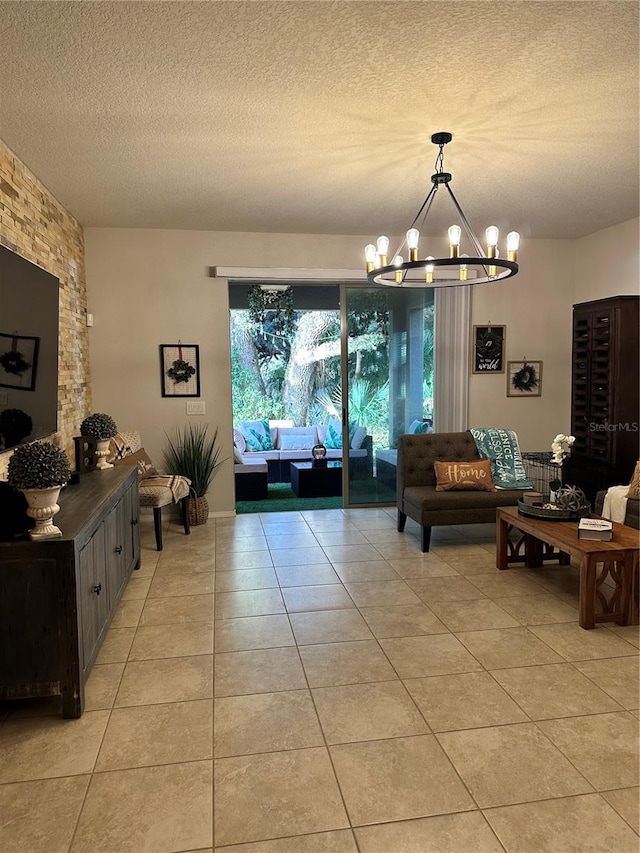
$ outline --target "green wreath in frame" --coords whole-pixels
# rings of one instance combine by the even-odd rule
[[[173,380],[175,384],[187,383],[196,372],[195,368],[185,360],[179,358],[174,361],[171,367],[167,372],[167,376]]]
[[[521,368],[514,374],[511,381],[514,388],[522,392],[530,392],[538,387],[538,376],[535,367],[525,362]]]

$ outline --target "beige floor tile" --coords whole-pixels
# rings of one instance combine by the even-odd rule
[[[222,557],[226,554],[235,553],[244,553],[268,549],[266,538],[263,534],[255,534],[227,539],[216,542],[216,557]]]
[[[571,665],[563,663],[492,671],[493,676],[533,720],[557,718],[622,710],[620,705]]]
[[[276,570],[278,581],[281,587],[293,587],[315,585],[328,585],[340,583],[340,579],[329,563],[328,564],[296,566],[279,566]]]
[[[432,602],[430,607],[450,631],[469,631],[489,629],[515,627],[520,626],[518,622],[497,604],[488,599],[477,599],[465,601]]]
[[[435,739],[431,735],[330,746],[331,755],[352,825],[371,824],[473,809],[474,803]]]
[[[541,802],[510,806],[486,810],[485,816],[509,853],[563,853],[577,850],[581,853],[603,853],[610,850],[619,853],[638,853],[638,838],[615,812],[599,795],[591,794]]]
[[[401,678],[417,678],[426,676],[468,672],[482,669],[478,662],[452,634],[433,634],[432,635],[398,638],[382,639],[380,642],[385,652]]]
[[[413,579],[406,580],[408,584],[427,605],[439,601],[473,600],[485,598],[484,593],[462,576],[444,577]]]
[[[549,592],[557,594],[571,594],[577,597],[579,590],[579,570],[573,566],[549,566],[544,568],[534,570],[534,576],[537,583]]]
[[[255,568],[270,567],[274,565],[269,550],[261,550],[255,551],[232,553],[227,553],[219,555],[216,561],[216,572],[232,571]]]
[[[291,691],[219,698],[215,700],[214,745],[216,759],[230,756],[305,748],[325,745],[312,699],[308,690]]]
[[[561,657],[524,627],[465,632],[458,633],[459,639],[480,662],[487,669],[497,669],[530,665],[563,662]]]
[[[355,607],[354,602],[341,583],[328,585],[293,587],[282,588],[282,594],[288,613],[305,611],[346,609]]]
[[[416,605],[407,605],[380,607],[365,607],[359,609],[376,637],[380,638],[413,636],[436,633],[446,633],[447,629],[443,624],[427,606],[421,603]]]
[[[358,545],[325,545],[323,549],[327,557],[331,563],[368,562],[379,561],[381,558],[380,553],[375,547],[370,544],[360,544]]]
[[[122,601],[135,600],[143,600],[146,598],[153,580],[147,577],[138,577],[132,574],[123,592],[121,599]]]
[[[289,619],[286,615],[268,615],[219,620],[215,624],[215,649],[217,653],[288,646],[296,645],[290,624]]]
[[[216,594],[215,609],[216,616],[224,619],[285,613],[285,608],[280,589],[266,589],[264,590],[247,590]]]
[[[355,831],[361,853],[504,853],[503,847],[499,843],[480,812],[474,811],[424,818],[366,827],[359,827]]]
[[[481,546],[468,541],[464,542],[458,540],[449,540],[439,541],[437,538],[432,541],[431,549],[435,554],[446,560],[453,557],[458,558],[464,558],[475,555],[484,557],[485,551]]]
[[[424,734],[428,734],[429,730],[408,693],[399,681],[384,682],[320,688],[312,690],[315,704],[328,744],[346,743]]]
[[[597,790],[639,786],[638,754],[638,721],[628,712],[621,712],[546,721],[537,724]]]
[[[595,683],[625,709],[632,710],[640,707],[640,681],[639,658],[634,656],[578,662],[574,666]]]
[[[403,579],[412,579],[452,576],[457,576],[457,571],[446,562],[434,554],[427,553],[418,558],[398,559],[392,559],[388,562]]]
[[[389,562],[400,560],[414,559],[422,554],[419,539],[406,533],[401,541],[389,543],[389,544],[378,543],[374,546],[379,555],[376,559],[383,558]]]
[[[625,640],[635,647],[640,649],[640,627],[636,625],[619,626],[609,625],[609,629],[615,633],[616,635]]]
[[[203,761],[133,769],[96,774],[92,779],[71,849],[72,853],[139,853],[146,851],[166,853],[188,849],[198,850],[212,845],[212,761]]]
[[[470,672],[458,674],[405,680],[405,685],[432,729],[437,732],[494,726],[527,721],[526,715],[487,672]]]
[[[510,570],[497,573],[479,574],[470,576],[470,581],[487,596],[493,599],[505,597],[542,594],[545,590],[536,580],[517,571]]]
[[[85,688],[85,711],[105,710],[113,706],[125,665],[124,663],[97,665],[93,667]]]
[[[456,555],[448,554],[442,550],[438,551],[439,556],[451,567],[464,576],[480,574],[488,574],[497,571],[496,566],[496,558],[495,553],[489,553],[481,549],[483,553],[478,553],[463,555]]]
[[[287,513],[274,520],[272,517],[264,517],[264,522],[262,525],[265,535],[308,534],[310,531],[310,527],[301,515],[294,521],[292,513]]]
[[[273,534],[268,528],[266,536],[268,546],[270,550],[317,547],[318,543],[317,539],[308,529],[306,533],[297,533]]]
[[[166,598],[146,599],[139,623],[140,626],[169,625],[191,622],[211,622],[213,618],[213,605],[214,599],[213,595],[195,595]]]
[[[601,794],[607,801],[622,817],[631,827],[636,833],[640,833],[640,788],[636,787],[607,791]]]
[[[215,655],[215,697],[305,689],[307,685],[301,663],[296,648],[273,648],[259,650],[232,652]]]
[[[402,544],[405,540],[405,533],[386,527],[381,528],[373,528],[364,531],[364,535],[367,542],[373,544],[389,544],[397,542]]]
[[[363,607],[420,604],[420,599],[410,588],[405,581],[400,579],[388,581],[383,580],[360,583],[346,583],[345,585],[350,595],[357,605]]]
[[[563,755],[532,722],[519,724],[437,734],[438,739],[476,801],[481,808],[567,796],[591,792],[591,786]]]
[[[103,664],[123,662],[127,660],[136,632],[136,628],[110,628],[107,633],[95,663],[98,664]]]
[[[332,686],[397,679],[397,676],[376,641],[363,641],[301,646],[299,650],[310,687]]]
[[[217,573],[215,580],[215,589],[216,593],[240,590],[249,590],[271,588],[278,588],[278,580],[272,567],[268,568],[247,569],[235,571],[228,571]]]
[[[276,840],[221,847],[216,847],[216,853],[358,853],[351,830],[337,830],[322,833],[284,838],[280,838]],[[196,853],[207,853],[207,851],[199,851]]]
[[[176,552],[163,551],[156,569],[156,576],[178,575],[196,573],[209,573],[215,570],[215,550],[213,546],[204,553],[189,550],[185,547]]]
[[[149,598],[163,598],[180,596],[206,595],[214,592],[213,586],[214,582],[212,573],[196,573],[173,575],[160,575],[156,573],[149,589]]]
[[[383,560],[378,560],[368,563],[364,562],[346,563],[333,563],[334,567],[340,579],[343,583],[352,582],[381,581],[398,580],[398,573],[393,569],[389,563]]]
[[[239,757],[218,759],[215,763],[215,846],[276,838],[280,836],[318,832],[348,827],[348,822],[328,755],[324,747]]]
[[[306,565],[314,565],[325,564],[329,562],[324,551],[320,546],[311,547],[288,549],[279,549],[271,551],[274,566],[288,566],[295,565],[299,566]]]
[[[80,718],[71,720],[58,717],[43,717],[19,719],[8,718],[0,730],[0,783],[86,774],[92,772],[103,735],[109,719],[110,711],[103,710],[86,712]]]
[[[0,843],[3,853],[67,853],[84,798],[90,777],[85,775],[70,777],[0,785]]]
[[[365,545],[372,541],[370,538],[354,528],[326,531],[317,531],[312,523],[312,528],[318,543],[322,546],[357,545]],[[386,532],[382,535],[388,535]]]
[[[144,599],[135,599],[131,600],[121,600],[116,609],[111,624],[111,628],[137,627],[144,605]]]
[[[556,596],[552,594],[544,594],[540,595],[514,596],[493,599],[497,604],[517,619],[521,625],[538,625],[578,621],[578,610]]]
[[[171,626],[160,625],[138,627],[129,657],[130,660],[146,660],[156,658],[183,657],[191,655],[207,655],[213,653],[213,624],[209,622],[179,623]]]
[[[130,661],[126,665],[115,703],[115,708],[142,705],[151,705],[174,702],[213,698],[213,655],[204,655],[139,661]]]
[[[95,771],[116,770],[145,766],[213,759],[212,731],[213,723],[213,700],[194,701],[121,708],[115,709],[111,715],[96,764]]]
[[[548,645],[568,660],[575,661],[614,657],[637,654],[637,650],[625,641],[603,627],[599,627],[589,630],[582,629],[577,623],[565,624],[533,626],[529,629]]]
[[[298,613],[293,613],[289,616],[296,641],[300,645],[305,645],[373,639],[373,635],[359,612],[355,609],[313,611]]]

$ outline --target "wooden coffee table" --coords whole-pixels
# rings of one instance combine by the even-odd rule
[[[562,564],[568,564],[571,556],[578,560],[580,565],[579,624],[586,629],[594,628],[597,622],[614,622],[621,625],[638,624],[639,612],[639,568],[640,535],[638,531],[624,525],[613,523],[613,537],[611,541],[598,541],[577,539],[578,521],[561,522],[544,520],[521,515],[516,507],[503,507],[496,510],[497,532],[497,569],[506,570],[511,564],[522,563],[529,568],[539,567],[548,560],[557,560]],[[520,530],[525,536],[515,543],[508,538],[511,527]],[[614,583],[613,587],[604,583],[608,577]]]

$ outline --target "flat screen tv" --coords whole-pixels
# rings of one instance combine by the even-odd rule
[[[59,287],[59,279],[4,247],[0,247],[0,451],[52,434],[57,431]]]

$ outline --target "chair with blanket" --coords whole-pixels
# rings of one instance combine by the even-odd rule
[[[180,503],[181,519],[186,536],[190,534],[188,514],[191,482],[187,477],[168,475],[156,470],[151,460],[142,446],[141,437],[139,431],[120,431],[110,442],[108,461],[115,465],[126,464],[134,464],[138,466],[139,474],[139,499],[140,507],[153,508],[155,540],[158,552],[163,550],[162,526],[162,508],[175,503]]]
[[[612,486],[607,490],[599,491],[596,496],[595,507],[595,512],[608,519],[640,530],[640,459],[635,468],[633,475],[629,484],[620,486]]]

